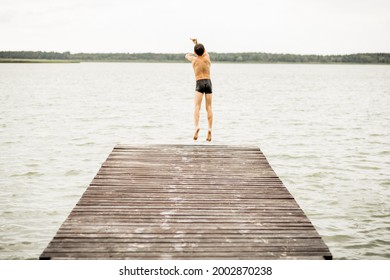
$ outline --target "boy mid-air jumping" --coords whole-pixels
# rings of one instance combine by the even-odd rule
[[[210,78],[210,69],[211,63],[210,58],[203,45],[198,43],[196,39],[191,39],[195,45],[194,50],[194,54],[189,53],[185,55],[186,59],[192,62],[192,65],[194,70],[196,82],[195,97],[194,117],[195,125],[195,132],[193,137],[194,141],[198,139],[198,134],[200,129],[199,125],[199,121],[200,111],[203,95],[204,93],[205,95],[207,116],[208,120],[208,131],[206,140],[211,142],[212,136],[212,123],[213,119],[212,106],[212,84]]]

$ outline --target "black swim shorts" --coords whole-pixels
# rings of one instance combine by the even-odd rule
[[[210,79],[201,79],[196,81],[196,91],[201,93],[210,94],[212,93],[212,84]]]

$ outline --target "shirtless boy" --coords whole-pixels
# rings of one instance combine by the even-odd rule
[[[194,70],[196,82],[195,97],[194,119],[195,123],[195,132],[193,137],[194,141],[198,139],[198,134],[200,130],[199,123],[200,110],[203,96],[203,94],[205,95],[207,116],[208,120],[208,131],[206,140],[211,142],[212,136],[212,123],[213,119],[212,106],[212,84],[210,78],[210,69],[211,63],[210,58],[203,45],[198,43],[196,39],[191,39],[195,45],[194,50],[194,54],[189,53],[184,57],[191,62]]]

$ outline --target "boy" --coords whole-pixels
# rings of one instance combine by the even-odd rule
[[[195,43],[194,52],[196,54],[191,54],[189,53],[185,55],[186,59],[192,62],[192,65],[194,70],[196,82],[195,99],[194,117],[195,125],[195,132],[193,137],[194,141],[198,139],[199,127],[199,121],[200,111],[203,95],[205,95],[207,116],[208,120],[208,131],[206,140],[211,142],[212,136],[212,123],[213,119],[212,106],[212,84],[210,78],[210,69],[211,63],[210,58],[203,45],[198,43],[196,39],[190,39]]]

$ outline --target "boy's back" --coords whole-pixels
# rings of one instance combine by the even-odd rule
[[[210,79],[210,70],[211,62],[208,54],[206,52],[201,56],[196,57],[192,62],[194,70],[196,80],[205,79]]]

